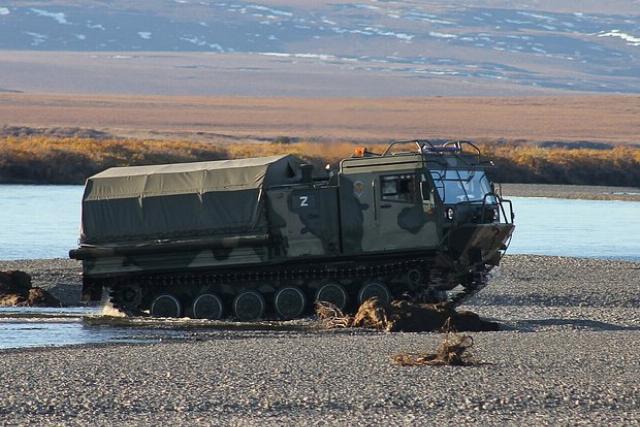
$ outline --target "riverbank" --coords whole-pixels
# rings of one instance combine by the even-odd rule
[[[596,186],[574,185],[531,184],[524,184],[506,183],[502,185],[502,192],[505,197],[544,197],[568,199],[603,200],[640,201],[640,188],[636,187]]]
[[[477,423],[494,425],[535,420],[536,425],[589,423],[602,424],[628,424],[640,421],[640,362],[636,356],[640,333],[640,294],[640,263],[559,257],[508,255],[487,288],[469,303],[467,308],[504,324],[501,332],[473,333],[478,366],[405,368],[392,365],[390,357],[401,351],[432,351],[442,339],[440,334],[350,332],[194,331],[188,341],[138,345],[90,346],[2,352],[4,388],[0,390],[0,419],[1,423],[61,424],[72,423],[102,425],[157,422],[185,425],[218,423],[236,425],[328,424]],[[22,267],[34,274],[34,284],[57,290],[79,287],[69,279],[76,276],[78,265],[66,260],[1,262],[0,267]]]

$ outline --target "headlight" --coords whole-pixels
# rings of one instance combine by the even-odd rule
[[[446,218],[450,220],[453,220],[455,212],[453,208],[451,207],[450,207],[446,209],[445,214]]]

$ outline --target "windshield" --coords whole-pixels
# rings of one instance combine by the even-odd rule
[[[486,175],[483,171],[464,170],[432,170],[431,173],[436,187],[442,200],[447,204],[452,204],[470,201],[475,201],[482,202],[484,198],[485,194],[492,192],[490,183]],[[486,199],[486,203],[496,203],[495,198],[491,196]]]

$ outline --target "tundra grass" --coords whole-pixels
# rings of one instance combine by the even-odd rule
[[[47,184],[82,184],[87,177],[110,167],[215,160],[286,154],[296,155],[320,167],[326,164],[338,165],[340,159],[350,156],[355,147],[363,144],[346,141],[320,142],[294,141],[288,138],[277,138],[270,142],[248,142],[214,143],[179,140],[101,139],[83,138],[56,138],[38,136],[34,137],[10,137],[0,138],[0,182],[8,183],[17,182]],[[495,165],[489,172],[495,180],[500,182],[623,186],[640,187],[640,147],[632,145],[610,145],[603,149],[558,147],[544,148],[536,145],[511,142],[495,142],[487,141],[479,144],[484,155],[494,160]],[[383,152],[385,145],[377,143],[368,145],[368,149],[373,152]]]

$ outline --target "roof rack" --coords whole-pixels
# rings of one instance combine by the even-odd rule
[[[437,144],[429,140],[423,139],[417,139],[413,140],[391,141],[381,156],[391,155],[389,154],[393,146],[400,144],[408,144],[412,143],[416,144],[419,153],[462,153],[466,144],[474,150],[478,157],[481,155],[481,151],[476,145],[471,142],[466,140],[448,141]]]
[[[390,151],[394,145],[415,143],[417,145],[419,154],[422,150],[423,146],[420,143],[424,141],[418,140],[403,140],[399,141],[391,141],[385,150],[381,155],[382,157],[389,155]]]
[[[467,145],[474,149],[478,157],[482,155],[480,150],[476,145],[469,141],[465,140],[460,140],[456,141],[450,141],[446,142],[441,146],[446,149],[450,147],[455,147],[455,151],[459,152],[463,152],[464,150],[463,145]]]
[[[428,154],[453,155],[457,157],[462,161],[468,165],[481,164],[481,151],[476,145],[469,141],[465,140],[446,141],[437,143],[426,139],[417,139],[413,140],[391,141],[387,147],[381,155],[383,157],[396,154],[390,152],[395,145],[404,144],[415,144],[417,148],[417,152],[423,156],[423,161],[437,161],[437,157],[427,156]],[[475,163],[471,162],[467,159],[460,156],[462,154],[470,154],[476,157]],[[465,146],[471,147],[473,153],[464,150]]]

